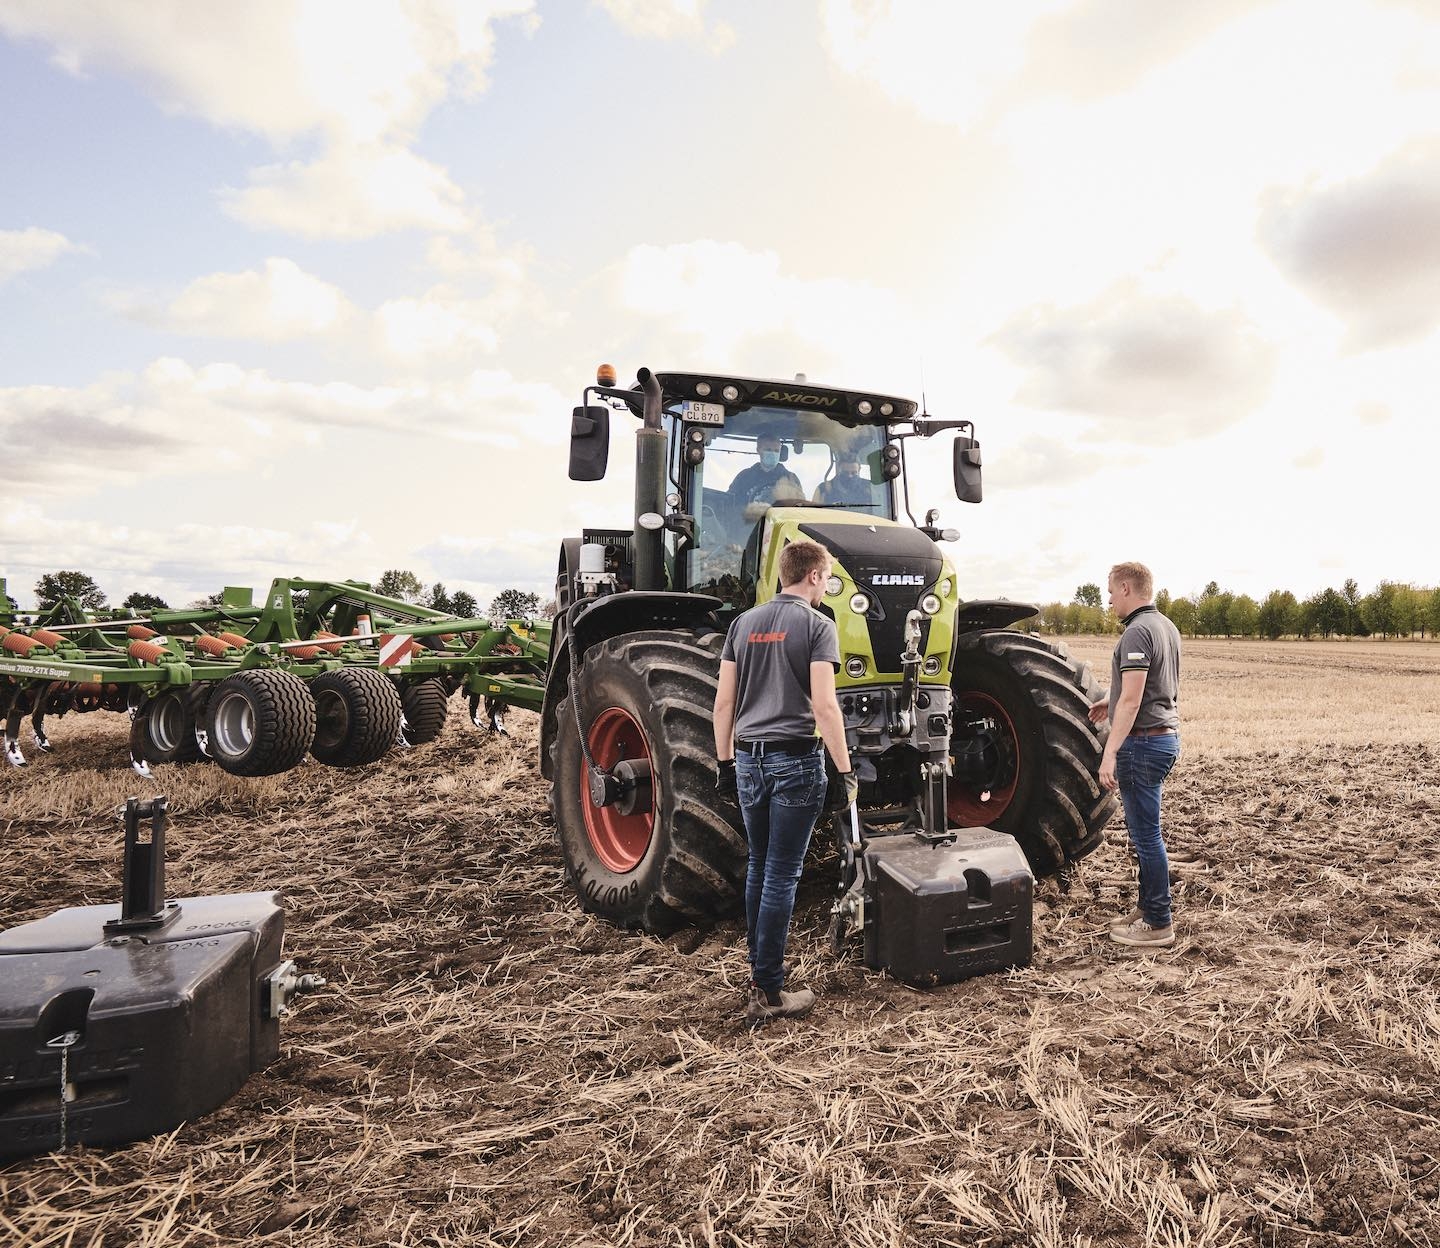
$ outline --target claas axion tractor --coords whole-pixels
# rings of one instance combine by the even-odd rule
[[[779,592],[779,554],[788,542],[813,538],[831,551],[835,565],[820,609],[837,624],[841,659],[836,685],[860,793],[856,806],[827,809],[839,850],[840,877],[829,933],[838,952],[855,935],[869,964],[915,983],[946,982],[1029,959],[1032,876],[1060,873],[1097,846],[1116,802],[1097,783],[1102,740],[1086,717],[1097,692],[1086,664],[1071,663],[1063,647],[1010,627],[1036,614],[1026,603],[967,598],[935,509],[914,522],[906,479],[907,449],[950,434],[956,495],[970,504],[981,500],[981,453],[971,421],[931,419],[909,399],[810,383],[640,369],[634,387],[620,387],[606,365],[572,414],[569,474],[574,481],[597,481],[606,475],[612,411],[637,417],[633,528],[591,529],[561,545],[556,588],[557,612],[542,707],[541,760],[568,877],[587,909],[621,925],[661,933],[740,912],[747,848],[740,813],[717,789],[712,710],[725,631],[736,615]],[[781,470],[764,498],[749,488],[761,441]]]

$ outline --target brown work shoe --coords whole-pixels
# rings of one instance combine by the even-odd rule
[[[1173,924],[1158,927],[1151,924],[1142,917],[1123,927],[1115,928],[1110,931],[1110,936],[1113,941],[1129,946],[1162,948],[1173,945],[1175,938]]]
[[[1136,907],[1126,915],[1117,917],[1111,920],[1109,927],[1111,931],[1128,927],[1144,917],[1143,912],[1140,908]]]
[[[809,989],[768,993],[752,984],[745,1011],[745,1021],[749,1026],[754,1027],[776,1018],[798,1018],[808,1014],[815,1004],[815,994]]]

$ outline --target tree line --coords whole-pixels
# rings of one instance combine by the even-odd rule
[[[463,590],[449,591],[440,581],[427,588],[412,571],[401,569],[386,569],[374,583],[375,593],[466,619],[480,618],[479,605],[473,595]],[[36,610],[43,612],[67,597],[88,610],[106,610],[109,606],[107,596],[91,576],[81,571],[65,570],[42,575],[34,586]],[[544,614],[538,594],[507,588],[492,601],[486,618],[515,618],[532,619]],[[136,591],[128,595],[119,606],[141,612],[171,609],[165,600],[153,594]],[[219,592],[187,604],[194,609],[220,605]],[[11,598],[11,611],[19,611],[18,605]]]
[[[1172,620],[1182,634],[1194,637],[1332,638],[1337,637],[1422,638],[1440,636],[1440,589],[1382,580],[1371,592],[1362,595],[1356,580],[1349,577],[1339,589],[1330,586],[1301,600],[1290,590],[1274,589],[1261,602],[1246,594],[1235,594],[1210,581],[1198,595],[1173,597],[1167,589],[1156,593],[1155,606]],[[1038,618],[1022,622],[1021,628],[1050,634],[1117,633],[1119,621],[1103,606],[1100,587],[1092,582],[1078,586],[1072,602],[1045,604]]]

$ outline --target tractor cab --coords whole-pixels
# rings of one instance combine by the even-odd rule
[[[634,587],[707,594],[721,600],[724,613],[744,609],[769,596],[761,577],[767,526],[783,516],[823,522],[834,512],[894,527],[910,509],[904,490],[904,445],[908,438],[958,429],[954,450],[956,493],[963,501],[980,502],[980,453],[969,421],[930,421],[910,399],[811,384],[802,377],[786,382],[703,374],[642,372],[636,388],[616,389],[613,370],[602,369],[573,415],[570,476],[581,481],[604,476],[610,407],[628,409],[645,422],[638,434]],[[924,525],[908,520],[932,539],[942,536],[929,513]]]

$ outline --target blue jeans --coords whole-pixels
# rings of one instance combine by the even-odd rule
[[[1116,757],[1116,776],[1124,810],[1129,837],[1137,859],[1139,876],[1138,905],[1146,921],[1153,926],[1168,927],[1172,920],[1167,854],[1161,828],[1161,793],[1163,784],[1181,753],[1178,733],[1152,736],[1129,737],[1122,743]]]
[[[741,752],[736,756],[738,796],[749,844],[745,895],[748,943],[753,982],[766,993],[777,993],[783,985],[783,962],[796,891],[808,845],[826,794],[824,756],[819,750],[803,756],[770,754],[758,757]]]

